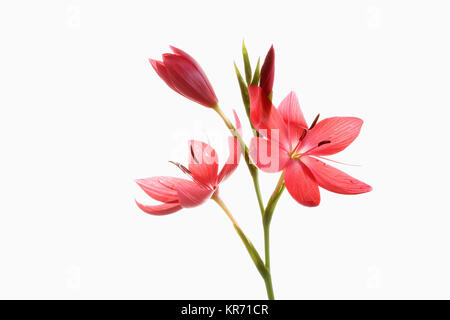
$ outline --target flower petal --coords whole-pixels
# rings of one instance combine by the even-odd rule
[[[219,173],[218,177],[217,178],[217,184],[221,183],[224,180],[230,175],[232,174],[237,167],[239,163],[241,154],[241,149],[239,144],[236,138],[232,137],[229,137],[228,141],[229,147],[229,154],[228,158],[226,162]]]
[[[178,181],[183,179],[171,177],[157,176],[143,179],[137,179],[136,182],[142,189],[147,195],[156,200],[163,202],[174,202],[178,200],[178,196],[174,186]]]
[[[354,117],[331,117],[323,120],[317,123],[312,130],[310,130],[303,141],[300,149],[300,153],[306,153],[309,155],[315,155],[319,156],[326,155],[331,155],[343,150],[354,141],[359,134],[363,121],[361,119]]]
[[[214,149],[209,145],[205,143],[200,141],[190,140],[189,143],[190,152],[189,153],[189,169],[192,175],[193,179],[202,184],[213,187],[216,183],[217,174],[218,170],[218,157]]]
[[[160,78],[173,90],[181,94],[174,85],[171,79],[163,62],[151,59],[149,59],[150,62],[152,66]]]
[[[209,95],[211,99],[215,99],[217,104],[217,98],[215,94],[214,90],[208,78],[203,70],[196,60],[191,56],[184,51],[173,46],[170,46],[171,50],[176,54],[183,57],[189,61],[194,65],[201,77],[205,83],[206,86],[209,90]]]
[[[239,163],[241,155],[241,148],[237,138],[233,137],[229,137],[228,141],[229,145],[229,154],[228,158],[226,162],[219,173],[217,180],[217,184],[218,184],[228,178],[234,171],[237,167]],[[240,121],[235,111],[233,110],[234,115],[236,124],[236,128],[238,132],[242,135],[242,130]]]
[[[175,186],[178,196],[180,205],[184,208],[194,207],[200,205],[205,201],[210,198],[210,197],[214,191],[214,189],[203,186],[195,182],[187,180],[181,179],[180,183],[177,183],[176,188]]]
[[[271,141],[264,138],[253,137],[250,144],[249,152],[252,159],[258,167],[262,170],[266,172],[272,173],[281,171],[286,165],[290,159],[287,151],[281,148],[275,141]]]
[[[315,158],[305,156],[300,159],[310,170],[318,184],[322,187],[332,192],[343,194],[358,194],[368,192],[372,190],[372,187],[329,165]]]
[[[272,104],[272,103],[260,87],[256,86],[249,86],[250,109],[250,116],[252,124],[259,133],[271,140],[276,140],[286,149],[288,149],[290,145],[288,138],[288,134],[286,125],[278,111]]]
[[[194,101],[207,107],[211,107],[217,104],[218,101],[210,83],[203,71],[193,58],[184,53],[183,55],[179,54],[163,54],[163,62],[171,81],[177,92]]]
[[[180,204],[178,203],[166,203],[158,205],[151,205],[153,206],[141,204],[137,200],[136,203],[140,209],[149,214],[156,215],[165,215],[173,213],[181,209],[182,208]]]
[[[239,134],[242,135],[242,128],[240,120],[235,110],[233,108],[233,113],[235,120],[236,128]]]
[[[288,129],[288,136],[291,144],[291,148],[297,145],[298,142],[304,133],[304,130],[309,128],[308,127],[300,107],[298,99],[294,91],[292,91],[283,99],[278,108],[278,110],[284,121]]]
[[[307,129],[308,127],[306,121],[302,112],[300,106],[298,99],[295,92],[291,91],[282,101],[279,106],[278,110],[286,124],[288,125],[294,125],[303,128]]]
[[[284,180],[286,188],[293,198],[301,204],[306,206],[313,207],[319,205],[320,201],[320,194],[317,182],[313,178],[307,167],[299,161],[295,160],[296,161],[290,161],[284,172]]]

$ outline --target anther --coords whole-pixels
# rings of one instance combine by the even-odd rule
[[[183,171],[183,173],[190,175],[191,175],[191,172],[183,165],[177,162],[172,161],[168,161],[178,167],[179,169]]]
[[[307,130],[305,129],[303,129],[303,132],[299,140],[300,141],[302,141],[305,137],[307,133]]]
[[[329,140],[326,140],[319,142],[317,147],[320,147],[322,145],[331,143],[331,141]]]
[[[310,130],[315,126],[319,118],[320,114],[321,113],[319,113],[314,120],[309,129]]]
[[[194,161],[194,162],[198,164],[199,162],[196,158],[194,152],[192,145],[191,144],[190,149],[191,155]]]

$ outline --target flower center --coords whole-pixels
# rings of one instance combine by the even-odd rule
[[[297,151],[294,150],[289,153],[290,158],[295,159],[299,159],[302,155],[302,154],[297,152]]]
[[[313,129],[317,123],[320,116],[320,114],[318,114],[315,118],[311,125],[308,129],[303,129],[303,131],[294,148],[290,151],[289,156],[290,158],[294,159],[298,159],[309,152],[325,144],[331,143],[331,141],[329,140],[324,140],[320,142],[315,146],[311,148],[305,152],[301,153],[299,151],[301,145],[302,139],[303,141],[306,136],[308,132],[308,131]]]
[[[294,159],[298,159],[312,151],[322,146],[323,145],[331,143],[331,140],[324,140],[318,143],[317,145],[302,153],[299,152],[299,150],[300,140],[296,147],[289,153],[290,158]]]

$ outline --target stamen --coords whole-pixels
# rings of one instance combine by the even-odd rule
[[[313,147],[305,152],[303,152],[303,155],[305,155],[316,149],[325,144],[331,143],[331,141],[329,140],[325,140],[320,142],[319,142],[317,146]]]
[[[350,166],[362,166],[358,164],[350,164],[342,162],[341,162],[331,159],[321,156],[317,156],[317,155],[314,157],[329,161],[340,164]]]
[[[321,113],[319,113],[314,120],[309,129],[310,130],[315,126],[319,118],[320,114]]]
[[[191,155],[194,161],[194,162],[198,164],[199,162],[196,158],[194,152],[192,145],[191,144],[190,149]]]
[[[186,174],[190,176],[193,181],[206,188],[210,188],[212,187],[200,181],[196,180],[194,176],[192,174],[190,170],[189,170],[183,165],[177,162],[172,161],[168,161],[178,167],[181,170]],[[171,188],[173,189],[172,186]]]
[[[302,129],[304,130],[299,140],[300,141],[302,141],[305,137],[307,133],[307,130],[306,129]]]
[[[293,150],[293,153],[297,153],[295,152],[299,149],[301,142],[305,137],[307,133],[307,130],[306,129],[302,129],[304,130],[301,136],[298,141]]]
[[[183,165],[177,162],[172,161],[168,161],[178,167],[179,169],[183,171],[183,173],[187,174],[191,176],[191,172]]]
[[[327,144],[332,142],[329,140],[325,140],[320,142],[319,142],[317,147],[320,147],[322,145]]]

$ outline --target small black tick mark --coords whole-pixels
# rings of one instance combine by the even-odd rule
[[[320,114],[318,114],[311,125],[309,129],[310,130],[315,126],[319,118]]]
[[[194,162],[198,164],[200,162],[196,159],[192,145],[190,147],[191,155],[194,161]]]
[[[177,162],[172,161],[168,161],[178,167],[179,169],[183,171],[183,173],[190,175],[191,175],[191,172],[183,165]]]
[[[307,133],[307,131],[308,130],[304,129],[300,138],[299,141],[302,141],[305,137]]]
[[[323,141],[322,141],[318,143],[318,147],[320,147],[322,145],[331,143],[331,141],[329,140],[325,140]]]

